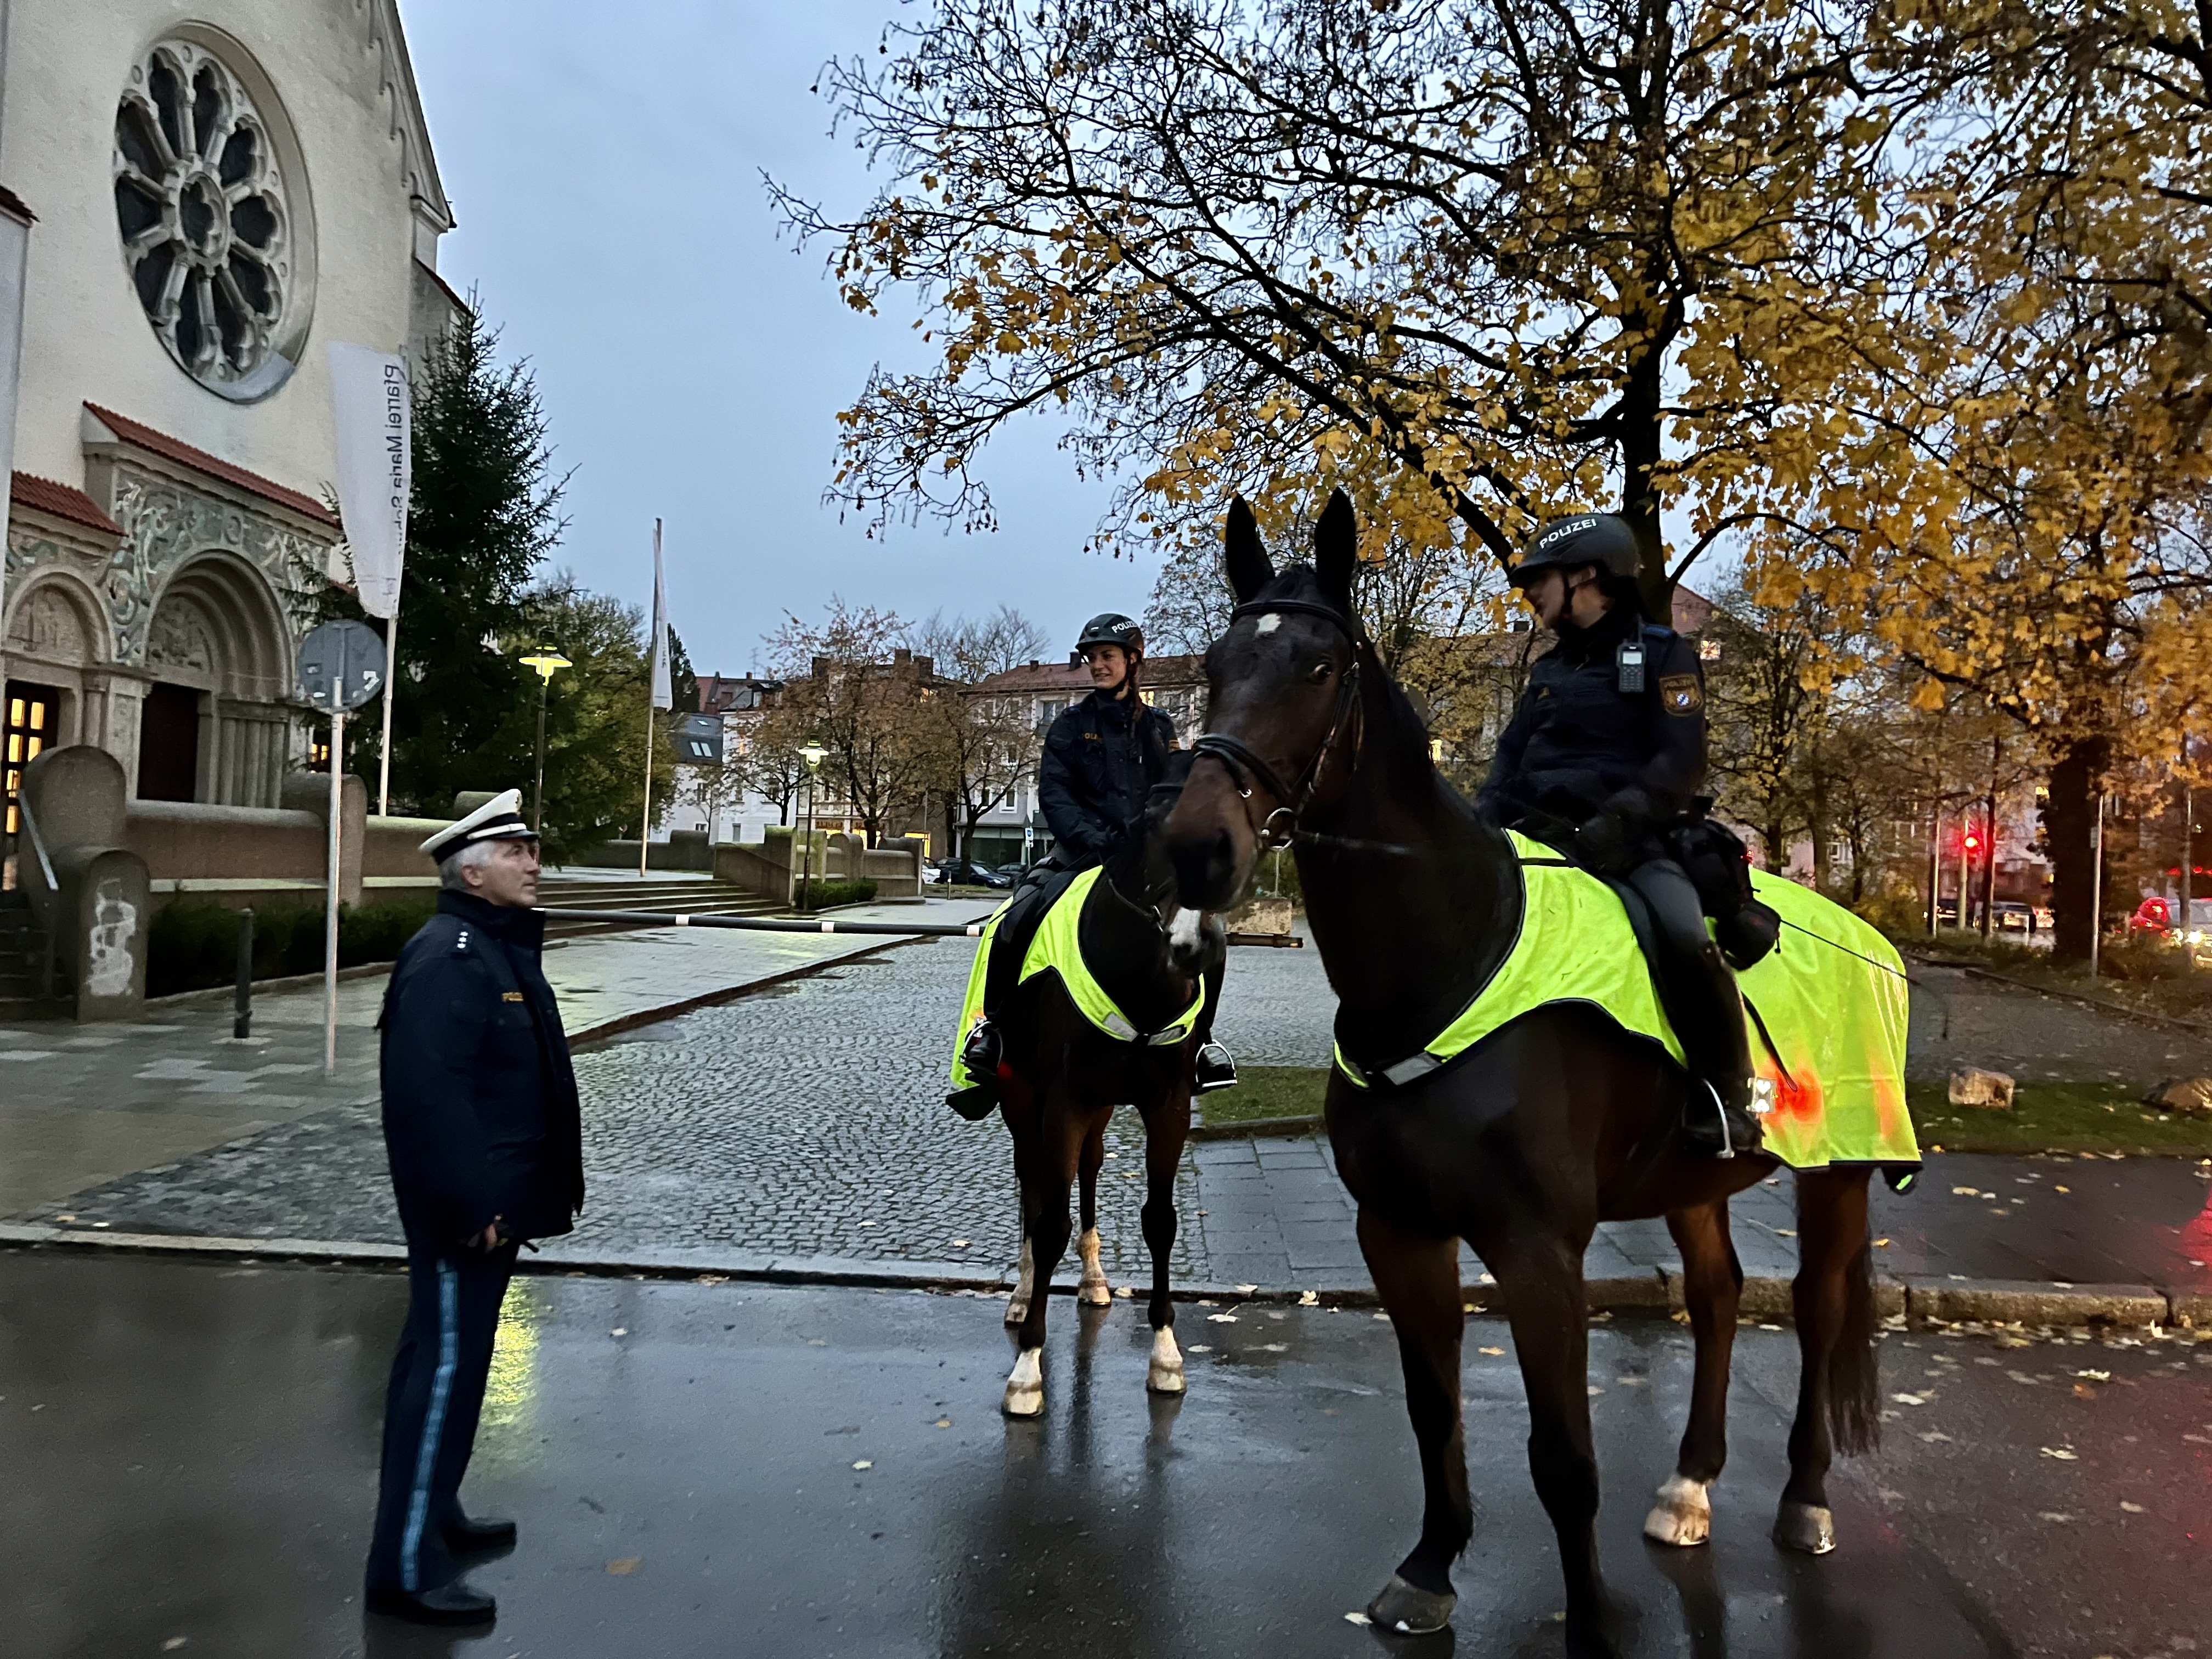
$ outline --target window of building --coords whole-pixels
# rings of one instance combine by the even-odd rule
[[[210,392],[240,402],[268,395],[289,376],[305,337],[313,279],[312,215],[304,198],[304,172],[289,131],[271,120],[281,113],[256,68],[228,61],[206,42],[180,34],[155,43],[132,69],[118,107],[112,163],[115,210],[125,266],[149,323],[178,365]]]

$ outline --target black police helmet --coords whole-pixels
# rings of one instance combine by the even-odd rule
[[[1075,650],[1078,655],[1091,647],[1109,644],[1119,647],[1133,656],[1142,656],[1143,637],[1141,628],[1130,618],[1119,613],[1101,613],[1086,623],[1076,644]]]
[[[1632,583],[1639,574],[1641,561],[1638,539],[1626,520],[1616,514],[1583,514],[1552,521],[1542,526],[1530,540],[1521,560],[1511,568],[1509,579],[1515,586],[1523,586],[1545,571],[1594,566],[1607,575]]]

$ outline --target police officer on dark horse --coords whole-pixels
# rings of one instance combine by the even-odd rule
[[[1722,1158],[1759,1147],[1747,1026],[1729,960],[1705,926],[1709,904],[1723,922],[1721,933],[1744,967],[1771,939],[1741,874],[1741,843],[1704,821],[1697,793],[1707,769],[1704,677],[1695,646],[1643,615],[1638,541],[1628,523],[1614,514],[1579,514],[1541,528],[1510,576],[1558,643],[1534,665],[1526,691],[1500,742],[1476,806],[1489,821],[1547,842],[1583,867],[1630,889],[1649,915],[1662,1001],[1711,1104],[1692,1102],[1682,1127],[1686,1141]],[[1719,866],[1719,891],[1709,878],[1702,896],[1683,860],[1704,870]]]
[[[1644,1532],[1660,1543],[1697,1546],[1711,1536],[1711,1487],[1725,1462],[1729,1358],[1743,1278],[1728,1234],[1727,1200],[1776,1167],[1769,1153],[1719,1158],[1686,1137],[1711,1091],[1610,1014],[1610,1004],[1552,995],[1581,941],[1544,933],[1547,916],[1580,914],[1589,878],[1474,810],[1437,770],[1425,722],[1389,676],[1351,603],[1358,538],[1349,501],[1337,494],[1319,520],[1313,562],[1275,569],[1242,501],[1229,513],[1225,568],[1237,603],[1229,628],[1207,652],[1208,726],[1165,835],[1185,905],[1231,904],[1268,847],[1290,846],[1297,859],[1312,935],[1339,1000],[1325,1120],[1339,1174],[1357,1205],[1359,1246],[1397,1336],[1425,1495],[1420,1537],[1368,1609],[1376,1625],[1404,1634],[1440,1630],[1455,1602],[1449,1571],[1474,1528],[1464,1451],[1459,1243],[1469,1243],[1494,1276],[1528,1399],[1530,1472],[1557,1538],[1566,1592],[1565,1637],[1577,1656],[1613,1653],[1594,1529],[1600,1492],[1589,1415],[1583,1254],[1600,1220],[1663,1216],[1682,1258],[1682,1291],[1697,1348],[1689,1422]],[[1798,1169],[1799,1270],[1793,1290],[1802,1370],[1775,1541],[1814,1554],[1835,1547],[1825,1485],[1833,1451],[1870,1444],[1878,1431],[1877,1324],[1867,1227],[1868,1165]],[[1588,678],[1582,690],[1620,696],[1624,641],[1658,653],[1661,684],[1684,660],[1671,641],[1591,611],[1531,694]],[[1611,807],[1650,763],[1613,769],[1606,794],[1553,795],[1539,775],[1574,721],[1516,720],[1518,755],[1493,780],[1500,814],[1555,803],[1578,832],[1576,806]],[[1545,605],[1589,568],[1619,571],[1567,534],[1537,597]],[[1638,970],[1623,927],[1583,958],[1632,987]],[[1503,980],[1528,992],[1496,1024],[1464,1024]],[[1621,815],[1624,842],[1640,847],[1662,823]],[[1635,873],[1650,865],[1608,852],[1589,859]],[[1532,958],[1522,948],[1531,927],[1554,943]]]
[[[1119,613],[1102,613],[1085,626],[1075,647],[1089,669],[1095,690],[1059,714],[1048,731],[1040,766],[1039,798],[1055,843],[1048,856],[1028,872],[1001,920],[985,1006],[988,1016],[969,1032],[963,1057],[978,1083],[967,1098],[951,1102],[964,1115],[979,1118],[996,1103],[995,1077],[1004,1053],[1002,1036],[990,1017],[1004,1006],[1026,939],[1066,875],[1103,864],[1126,844],[1151,793],[1164,780],[1177,737],[1171,719],[1140,697],[1144,641],[1138,623]],[[1231,1086],[1237,1081],[1232,1057],[1212,1036],[1224,974],[1217,967],[1206,975],[1206,997],[1197,1034],[1194,1086],[1199,1093]]]

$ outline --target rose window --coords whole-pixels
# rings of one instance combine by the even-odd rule
[[[238,76],[216,53],[189,40],[168,40],[154,46],[133,73],[118,108],[113,167],[116,212],[130,278],[149,322],[174,360],[201,384],[227,398],[246,400],[272,391],[289,374],[306,318],[293,289],[295,234],[285,174],[270,127]]]

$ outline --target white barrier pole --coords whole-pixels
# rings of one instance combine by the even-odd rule
[[[337,938],[343,800],[343,682],[342,677],[333,689],[330,763],[331,781],[327,842],[325,968],[325,1031],[324,1075],[329,1079],[336,1076],[336,1042],[337,1018]]]

